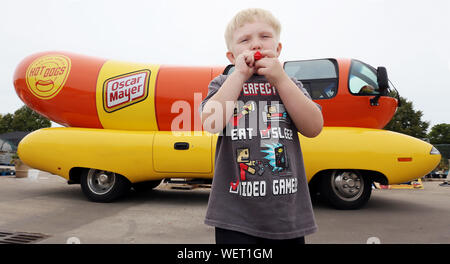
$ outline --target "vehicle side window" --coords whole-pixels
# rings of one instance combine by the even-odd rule
[[[290,61],[285,63],[284,68],[288,76],[293,77],[301,81],[308,92],[314,100],[319,99],[328,99],[333,97],[337,94],[338,84],[338,76],[336,63],[334,60],[326,59],[322,59],[318,60]]]
[[[351,65],[349,77],[349,88],[351,93],[355,95],[373,95],[379,94],[379,89],[377,81],[377,75],[376,70],[361,62],[356,60],[353,60]]]

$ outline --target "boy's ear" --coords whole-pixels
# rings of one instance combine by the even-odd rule
[[[235,59],[234,54],[230,51],[229,50],[226,54],[227,57],[231,64],[235,64]]]
[[[282,48],[282,44],[279,42],[277,46],[277,50],[276,48],[277,53],[277,57],[280,56]]]

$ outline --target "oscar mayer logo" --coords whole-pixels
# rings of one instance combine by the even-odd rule
[[[110,113],[123,108],[139,102],[145,100],[148,94],[148,90],[150,75],[151,73],[149,69],[142,70],[128,73],[110,78],[105,81],[103,85],[103,102],[104,108],[106,112]]]
[[[28,67],[26,73],[26,80],[27,86],[33,95],[41,99],[46,100],[53,98],[59,93],[65,84],[69,74],[71,66],[71,60],[67,57],[63,55],[45,55],[34,60]]]

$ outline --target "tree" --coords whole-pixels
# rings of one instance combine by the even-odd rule
[[[438,149],[442,156],[441,163],[440,161],[439,167],[442,169],[448,170],[449,163],[448,162],[450,158],[450,124],[443,123],[433,126],[429,134],[428,135],[430,142],[431,143]]]
[[[13,119],[13,115],[9,113],[1,117],[0,122],[0,134],[9,132],[13,132],[12,126],[11,124]]]
[[[16,131],[23,131],[30,132],[41,128],[50,127],[51,125],[50,120],[44,117],[32,110],[25,105],[13,113],[14,115],[10,113],[0,117],[0,133],[4,133]]]
[[[450,124],[443,123],[433,126],[428,136],[429,139],[431,144],[450,144]]]
[[[404,98],[400,96],[401,106],[397,110],[391,121],[384,127],[384,129],[393,131],[409,135],[418,138],[422,139],[427,137],[427,130],[429,126],[429,122],[423,121],[421,119],[423,115],[422,111],[418,110],[418,111],[414,110],[412,102],[408,101]]]

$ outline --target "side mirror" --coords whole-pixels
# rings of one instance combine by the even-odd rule
[[[381,95],[388,95],[389,81],[386,68],[382,66],[381,66],[377,68],[377,81],[379,88],[380,94],[375,97],[371,99],[371,105],[378,105],[378,100]],[[398,91],[397,93],[397,99],[398,105],[396,106],[400,107],[401,105],[400,97]]]
[[[389,87],[389,82],[387,74],[387,71],[385,67],[380,66],[380,67],[377,68],[377,81],[380,93],[376,96],[370,99],[370,102],[371,106],[378,106],[378,102],[381,95],[386,95]]]
[[[379,88],[380,94],[382,95],[386,95],[389,87],[389,81],[386,68],[381,66],[377,68],[377,80]]]

